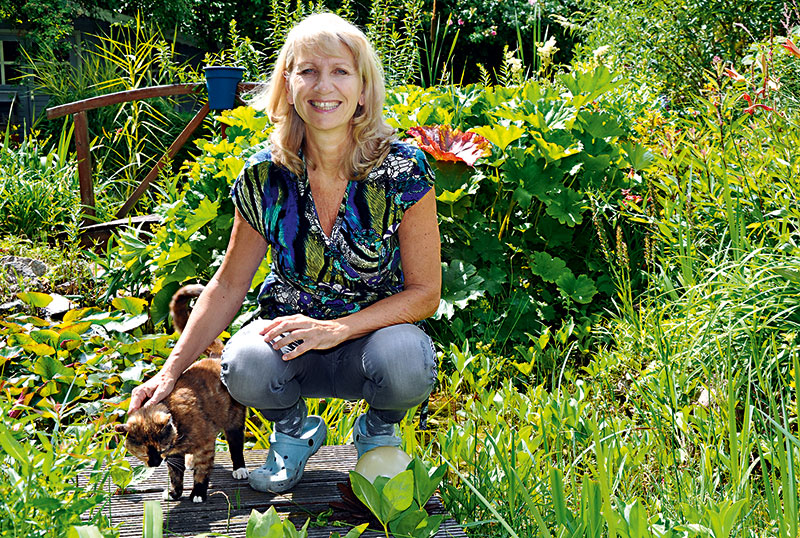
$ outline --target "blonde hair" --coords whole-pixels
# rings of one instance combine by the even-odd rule
[[[349,167],[347,178],[362,179],[385,158],[395,137],[395,130],[385,122],[382,114],[385,95],[383,72],[379,58],[362,31],[333,13],[318,13],[305,18],[290,31],[280,51],[266,89],[254,96],[251,105],[266,111],[275,127],[270,137],[272,160],[299,176],[304,173],[304,164],[298,154],[305,136],[305,124],[287,99],[284,75],[292,72],[299,47],[310,47],[325,52],[339,44],[343,45],[351,52],[363,86],[364,105],[358,105],[351,121],[352,142],[349,156],[344,161]]]

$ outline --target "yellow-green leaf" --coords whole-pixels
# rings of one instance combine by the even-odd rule
[[[39,308],[43,308],[52,303],[53,297],[47,294],[36,292],[22,292],[17,294],[17,297],[25,303],[31,306]]]

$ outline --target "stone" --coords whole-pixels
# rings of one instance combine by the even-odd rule
[[[52,319],[61,319],[66,312],[75,307],[75,304],[61,294],[51,293],[49,294],[53,299],[43,310],[45,317]]]
[[[43,276],[47,272],[48,268],[44,262],[35,259],[15,256],[5,256],[0,258],[0,268],[4,269],[6,273],[13,277],[18,276],[25,278],[35,278]]]

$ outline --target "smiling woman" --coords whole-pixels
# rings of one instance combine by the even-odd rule
[[[321,417],[308,416],[304,397],[327,397],[367,401],[370,409],[356,420],[352,438],[359,456],[376,447],[401,445],[394,426],[413,408],[426,399],[436,379],[434,348],[418,323],[437,311],[441,289],[440,243],[431,169],[420,149],[398,141],[382,115],[385,89],[378,57],[362,32],[334,14],[317,14],[303,20],[288,35],[264,93],[252,103],[265,108],[274,126],[269,142],[249,159],[231,191],[237,215],[223,264],[202,293],[170,358],[156,376],[133,391],[131,410],[163,400],[181,374],[234,317],[268,248],[272,259],[271,272],[259,292],[260,317],[232,336],[222,354],[222,380],[234,400],[256,409],[275,424],[266,463],[249,475],[250,485],[260,491],[282,492],[292,488],[301,479],[305,463],[325,441],[328,429]]]

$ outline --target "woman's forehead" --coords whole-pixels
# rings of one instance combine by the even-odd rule
[[[296,65],[302,62],[319,62],[325,60],[332,60],[353,65],[355,65],[355,59],[350,49],[338,40],[318,40],[314,42],[304,43],[298,43],[295,47],[295,55],[294,64]]]

